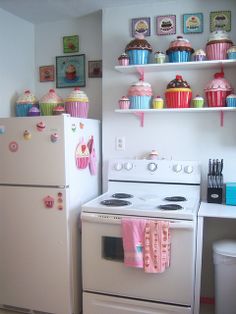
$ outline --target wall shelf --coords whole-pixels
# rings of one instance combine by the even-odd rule
[[[229,68],[236,67],[236,59],[232,60],[216,60],[196,61],[186,62],[174,63],[152,64],[137,65],[119,66],[115,66],[115,69],[119,72],[129,74],[141,74],[150,72],[163,71],[170,71],[187,70],[208,69],[225,68]]]
[[[204,107],[202,108],[179,108],[171,109],[167,108],[159,109],[116,109],[115,111],[116,113],[127,114],[133,114],[138,116],[140,120],[140,126],[144,127],[144,116],[146,113],[151,114],[175,113],[196,113],[215,112],[219,112],[220,114],[220,124],[223,128],[224,122],[224,112],[236,112],[236,108],[234,107]]]

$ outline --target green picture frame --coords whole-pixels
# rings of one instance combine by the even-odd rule
[[[230,32],[231,30],[231,11],[218,11],[214,12],[210,12],[210,31],[212,32],[218,30],[223,30],[227,32]]]
[[[71,36],[64,36],[63,39],[63,52],[66,53],[72,53],[79,52],[79,36],[77,35],[73,35]]]

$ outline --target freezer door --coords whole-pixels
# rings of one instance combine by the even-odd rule
[[[90,314],[94,313],[99,314],[129,314],[133,313],[138,314],[188,314],[192,313],[190,307],[184,307],[180,306],[156,303],[123,298],[105,295],[102,295],[90,293],[83,293],[83,314]]]
[[[67,160],[66,151],[68,139],[64,135],[64,130],[66,117],[62,116],[40,116],[42,117],[2,118],[0,120],[0,184],[13,184],[63,186],[67,184],[66,179],[66,166]],[[39,123],[43,124],[45,128],[39,127]]]
[[[38,311],[43,313],[58,314],[69,314],[74,313],[72,308],[71,281],[70,239],[68,227],[68,223],[69,217],[66,209],[68,189],[54,189],[11,187],[0,187],[0,261],[0,305],[6,308],[27,309],[27,313],[33,311]]]

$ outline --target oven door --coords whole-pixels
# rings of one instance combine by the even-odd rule
[[[83,291],[98,292],[112,295],[149,300],[179,305],[192,306],[193,298],[194,274],[195,246],[195,229],[193,221],[170,220],[171,244],[171,254],[170,267],[162,273],[145,273],[143,269],[130,267],[125,266],[123,260],[123,248],[121,234],[121,220],[122,216],[83,212],[81,217],[82,221],[82,259]]]

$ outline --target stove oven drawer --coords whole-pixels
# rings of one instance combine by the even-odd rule
[[[194,272],[195,250],[195,229],[193,221],[170,220],[171,245],[171,254],[170,267],[160,274],[146,273],[141,268],[126,267],[123,262],[123,250],[121,234],[121,216],[91,213],[82,213],[82,257],[83,291],[97,292],[114,295],[169,303],[181,305],[191,306],[193,302]]]
[[[160,304],[151,302],[135,300],[122,298],[118,298],[113,296],[102,295],[91,293],[83,293],[83,314],[128,314],[132,313],[139,314],[188,314],[192,313],[190,307],[186,307],[171,305]]]

